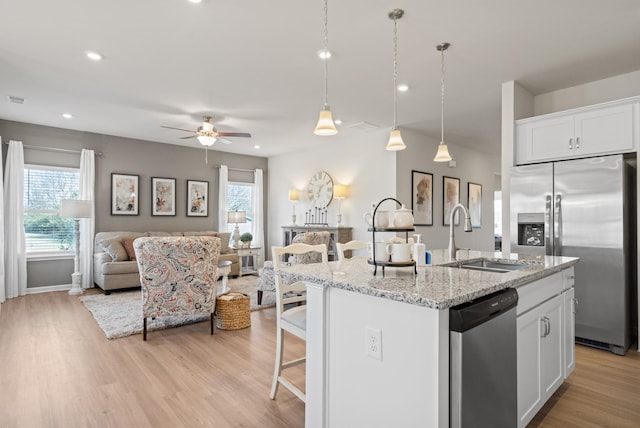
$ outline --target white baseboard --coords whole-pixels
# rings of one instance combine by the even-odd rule
[[[60,291],[67,291],[71,289],[72,285],[70,284],[64,284],[60,285],[55,285],[49,286],[35,287],[27,288],[27,295],[32,294],[36,294],[49,292]]]

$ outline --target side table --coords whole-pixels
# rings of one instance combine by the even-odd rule
[[[222,277],[221,285],[217,285],[217,296],[228,293],[231,290],[228,286],[228,276],[231,270],[232,261],[219,261],[218,265],[216,281]]]
[[[261,247],[251,247],[247,248],[232,248],[236,252],[240,259],[240,269],[239,276],[250,274],[257,274],[260,267],[258,264],[258,257],[261,251]],[[252,267],[248,267],[248,258],[253,256],[253,263]]]

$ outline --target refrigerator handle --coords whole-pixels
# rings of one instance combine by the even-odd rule
[[[544,230],[545,250],[546,255],[553,255],[551,251],[552,251],[551,240],[551,232],[550,232],[552,224],[551,213],[552,195],[546,195],[545,214],[544,222],[545,222],[544,226]]]
[[[554,214],[554,236],[553,249],[554,247],[553,256],[560,256],[562,246],[561,242],[562,230],[562,218],[561,201],[562,199],[560,194],[557,194],[555,199]]]

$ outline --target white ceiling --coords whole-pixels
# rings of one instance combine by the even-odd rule
[[[21,0],[0,0],[0,118],[4,119],[140,139],[199,147],[197,140],[179,140],[185,133],[159,128],[164,125],[195,130],[204,115],[213,115],[218,131],[251,132],[252,139],[235,138],[231,145],[214,144],[213,149],[268,157],[322,143],[325,138],[311,134],[323,102],[322,64],[315,54],[323,45],[323,0],[205,0],[199,5],[183,0]],[[446,101],[445,140],[449,143],[481,147],[484,151],[499,152],[501,83],[515,79],[535,95],[640,69],[640,0],[449,0],[437,2],[422,0],[329,0],[329,46],[334,55],[329,64],[329,101],[335,117],[343,120],[339,136],[348,136],[360,131],[349,127],[362,121],[389,129],[393,116],[393,23],[386,14],[396,7],[406,11],[398,23],[398,81],[410,84],[410,91],[398,95],[398,120],[400,127],[414,127],[440,139],[440,54],[434,47],[445,40],[453,45],[446,53]],[[97,64],[84,56],[89,49],[101,53],[105,59]],[[7,102],[8,95],[26,98],[23,105]],[[72,112],[74,119],[62,119],[62,112]],[[386,141],[373,142],[383,149]]]

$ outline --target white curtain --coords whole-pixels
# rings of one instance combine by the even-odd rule
[[[264,262],[266,248],[264,246],[264,226],[263,222],[264,214],[263,179],[263,171],[260,169],[256,169],[254,173],[254,188],[252,206],[253,204],[254,216],[252,226],[253,244],[251,245],[262,248],[257,265],[262,266]]]
[[[80,265],[79,269],[82,274],[82,288],[93,288],[93,277],[92,272],[93,260],[93,242],[95,231],[95,156],[93,150],[83,149],[81,153],[80,170],[79,200],[92,200],[91,217],[80,220]]]
[[[219,187],[218,210],[218,232],[227,232],[227,199],[228,177],[228,167],[225,165],[221,165],[219,173]]]
[[[0,303],[5,302],[5,280],[4,257],[4,241],[5,243],[4,234],[4,205],[3,188],[4,187],[0,186]],[[1,153],[2,140],[0,136],[0,177],[3,177],[3,165]]]
[[[5,283],[3,299],[26,295],[27,287],[26,258],[26,249],[23,219],[24,212],[23,201],[24,175],[24,159],[22,142],[10,141],[8,150],[4,180],[4,229],[5,233],[4,240],[4,253]]]

